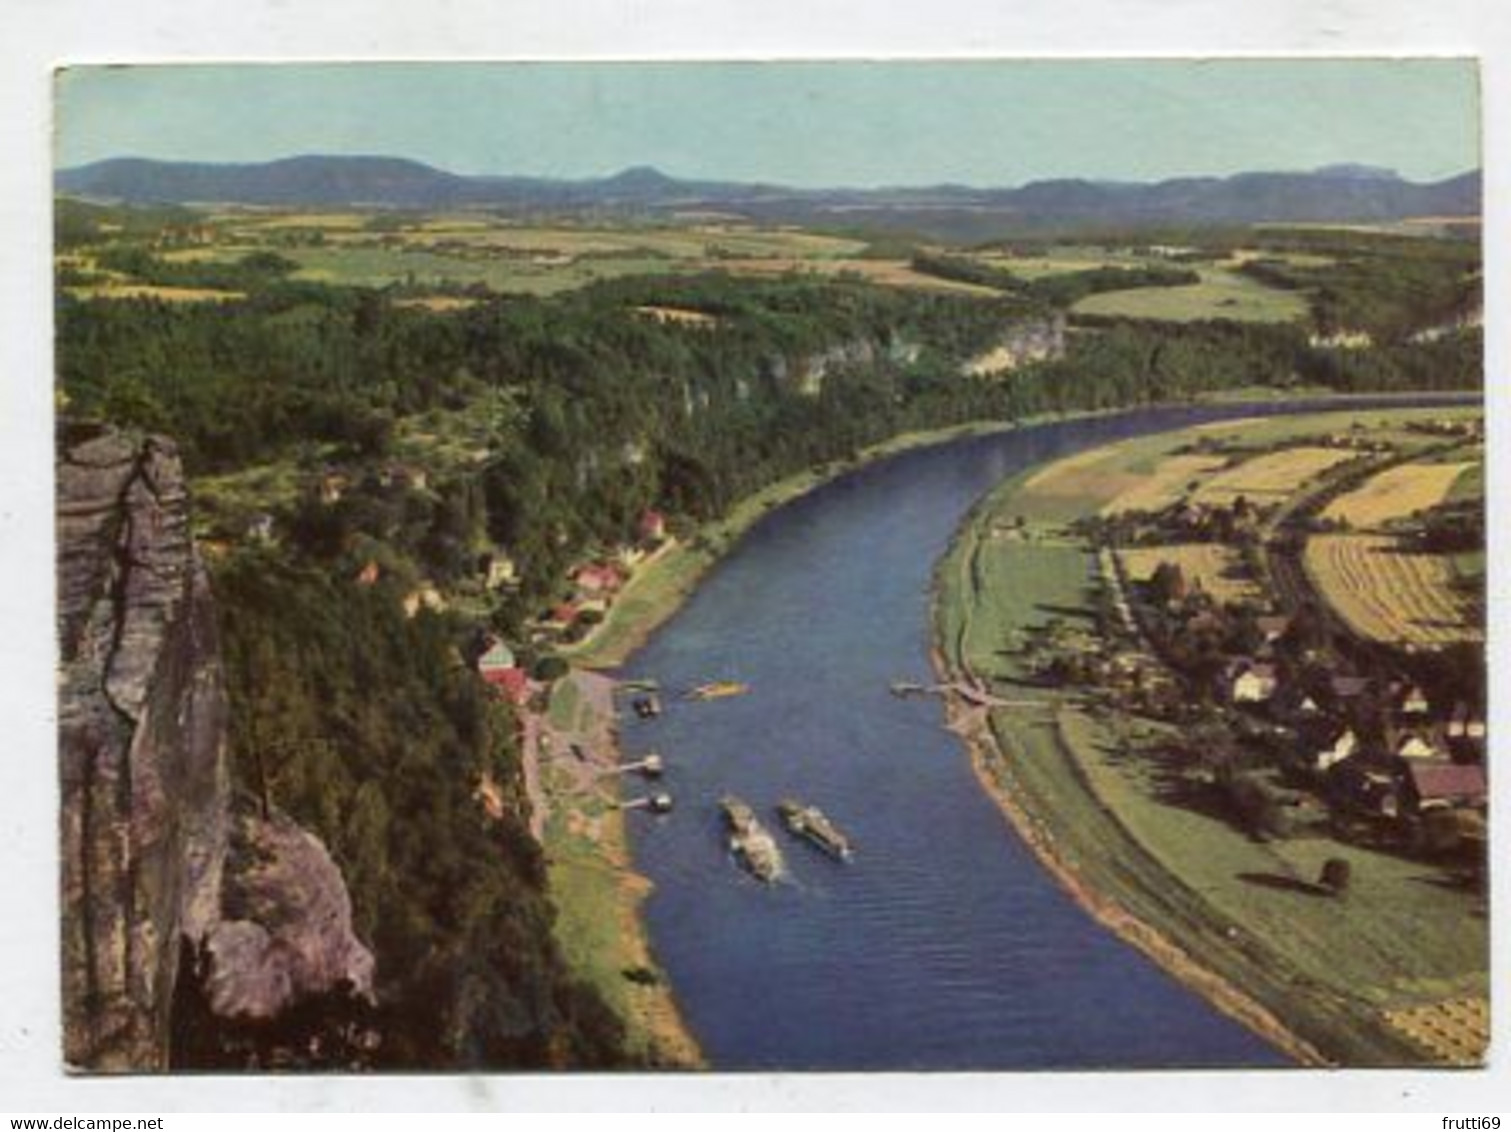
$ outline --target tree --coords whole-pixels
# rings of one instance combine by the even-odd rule
[[[1346,859],[1334,857],[1329,859],[1324,863],[1319,879],[1319,885],[1331,891],[1333,895],[1340,897],[1346,894],[1351,882],[1351,863]]]

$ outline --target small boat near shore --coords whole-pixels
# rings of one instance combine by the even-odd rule
[[[760,881],[771,883],[778,879],[783,872],[784,864],[781,852],[774,839],[761,824],[750,806],[733,795],[726,795],[720,802],[720,807],[730,831],[728,842],[729,848],[739,862]]]
[[[685,692],[684,699],[696,701],[707,701],[747,694],[750,690],[749,684],[733,681],[718,681],[698,685]]]
[[[808,841],[836,859],[848,862],[853,858],[853,847],[848,837],[836,827],[818,807],[804,804],[788,798],[777,805],[777,811],[787,829],[793,834]]]

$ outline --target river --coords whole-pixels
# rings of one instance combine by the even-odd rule
[[[622,720],[625,753],[662,752],[678,810],[664,817],[630,815],[635,865],[656,885],[645,911],[652,942],[711,1065],[722,1070],[973,1069],[1272,1066],[1287,1059],[1094,922],[1048,877],[979,785],[962,742],[945,728],[938,700],[898,700],[887,689],[892,680],[930,681],[930,573],[971,504],[1009,474],[1092,445],[1207,420],[1293,410],[1299,406],[1233,405],[1156,409],[1056,423],[910,451],[850,473],[764,517],[704,580],[689,601],[625,666],[627,676],[656,678],[669,691],[716,679],[745,681],[750,695],[706,703],[666,702],[666,713],[656,721]],[[768,889],[740,871],[727,853],[716,801],[729,791],[761,811],[787,856],[788,880]],[[819,804],[857,843],[856,861],[842,866],[781,832],[770,807],[789,794]]]

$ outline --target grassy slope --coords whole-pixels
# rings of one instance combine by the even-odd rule
[[[1156,730],[1096,713],[1066,697],[1055,712],[996,710],[989,721],[997,750],[987,750],[986,775],[1027,809],[1080,880],[1180,945],[1197,961],[1243,989],[1328,1055],[1351,1064],[1403,1063],[1421,1056],[1380,1022],[1377,1008],[1450,995],[1482,995],[1487,991],[1485,921],[1473,917],[1471,896],[1433,883],[1433,870],[1415,862],[1311,837],[1260,845],[1195,803],[1165,800],[1171,777],[1152,755],[1123,753],[1125,733],[1136,751]],[[1072,547],[989,540],[986,533],[994,518],[1064,519],[1064,501],[1051,516],[1037,511],[1021,489],[1025,476],[1006,483],[975,513],[942,565],[939,576],[938,628],[948,663],[998,677],[1020,675],[1002,647],[1019,629],[1046,620],[1046,610],[1085,607],[1093,564],[1088,553]],[[1343,856],[1352,861],[1354,884],[1345,902],[1240,879],[1243,874],[1314,879],[1328,856]],[[1270,421],[1260,431],[1273,435],[1280,426]],[[1031,692],[1054,700],[1060,693]]]
[[[1073,309],[1077,313],[1176,321],[1223,318],[1241,321],[1281,322],[1304,316],[1307,309],[1305,299],[1296,293],[1267,286],[1224,268],[1198,268],[1201,283],[1177,287],[1154,287],[1100,293],[1081,300]]]

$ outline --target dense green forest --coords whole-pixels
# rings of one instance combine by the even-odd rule
[[[279,550],[250,551],[235,555],[214,577],[232,702],[232,747],[238,781],[253,796],[285,810],[324,839],[340,866],[353,901],[355,929],[378,957],[378,1008],[368,1020],[382,1037],[370,1063],[398,1068],[607,1066],[622,1061],[622,1026],[593,992],[571,980],[554,945],[541,850],[530,836],[511,718],[459,664],[455,626],[427,613],[407,620],[389,586],[359,587],[311,564],[293,562]],[[475,796],[485,774],[503,799],[502,817],[488,818]]]

